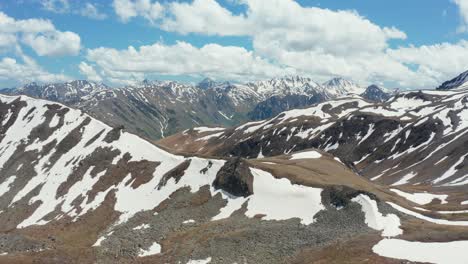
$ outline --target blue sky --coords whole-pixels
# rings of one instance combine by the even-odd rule
[[[468,19],[468,0],[415,0],[411,1],[331,0],[325,1],[307,0],[274,0],[270,1],[252,0],[197,0],[175,1],[134,0],[76,1],[72,0],[21,0],[0,2],[0,87],[16,86],[30,81],[51,82],[75,79],[89,79],[117,86],[133,83],[144,78],[157,79],[172,79],[189,82],[195,82],[205,77],[240,82],[292,74],[309,76],[320,82],[339,75],[364,85],[375,83],[389,87],[414,88],[433,88],[443,81],[468,69],[468,44],[466,40]]]

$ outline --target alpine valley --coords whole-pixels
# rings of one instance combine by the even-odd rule
[[[30,84],[6,90],[0,96],[0,263],[338,263],[468,263],[468,192],[468,74],[464,73],[436,89],[415,91],[389,91],[374,85],[364,88],[338,77],[320,85],[305,77],[287,77],[241,84],[221,83],[206,79],[195,86],[168,81],[144,81],[135,85],[117,88],[87,81],[47,84]]]

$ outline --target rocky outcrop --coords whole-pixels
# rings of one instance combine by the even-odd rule
[[[330,187],[326,187],[321,194],[322,196],[322,200],[325,206],[329,205],[333,205],[334,207],[339,208],[346,207],[350,203],[352,199],[361,194],[365,194],[374,200],[379,201],[378,197],[371,193],[365,191],[359,190],[354,189],[347,186],[332,186]]]
[[[253,177],[247,164],[242,158],[236,157],[228,160],[225,164],[219,171],[216,176],[213,186],[217,189],[221,189],[233,195],[246,197],[253,194]]]

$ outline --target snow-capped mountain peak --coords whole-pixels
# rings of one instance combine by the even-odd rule
[[[314,89],[322,90],[319,84],[318,84],[311,79],[306,77],[296,76],[286,76],[282,78],[275,78],[268,80],[261,81],[251,82],[246,85],[265,98],[276,96],[283,96],[287,94],[297,94],[306,95]]]
[[[360,94],[364,92],[365,88],[361,87],[355,83],[349,80],[345,79],[341,77],[336,77],[322,84],[322,85],[327,92],[335,96],[341,96],[349,94]]]
[[[443,84],[436,89],[438,90],[447,90],[460,89],[464,89],[468,88],[468,71],[465,71],[456,77],[450,80],[443,83],[441,83]]]
[[[79,101],[81,98],[102,90],[110,88],[104,84],[85,80],[75,80],[68,82],[61,83],[57,83],[39,84],[34,82],[32,83],[26,84],[14,90],[12,90],[13,94],[23,94],[35,97],[58,101],[66,103]]]

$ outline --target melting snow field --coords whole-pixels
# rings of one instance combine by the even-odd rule
[[[322,156],[319,152],[315,151],[305,151],[307,152],[303,152],[292,154],[290,160],[305,159],[317,159],[322,157]]]
[[[468,248],[468,241],[440,242],[436,243],[414,242],[397,239],[383,239],[373,247],[373,251],[377,254],[381,256],[392,258],[408,260],[418,262],[424,262],[442,264],[464,264],[468,263],[468,254],[465,253]]]
[[[400,196],[401,196],[408,200],[418,204],[420,205],[424,205],[430,203],[435,199],[439,199],[443,202],[441,203],[443,204],[447,203],[446,199],[448,198],[448,195],[440,195],[428,193],[409,193],[396,189],[391,189],[392,192],[394,192]]]
[[[264,214],[263,220],[284,220],[294,218],[300,218],[302,224],[308,225],[314,222],[314,215],[325,208],[321,202],[321,195],[322,189],[293,184],[287,179],[278,179],[269,173],[258,169],[250,169],[254,177],[253,182],[253,190],[254,194],[248,197],[233,197],[226,193],[222,192],[223,198],[228,200],[227,205],[221,209],[219,214],[215,216],[212,220],[217,220],[227,218],[235,211],[241,208],[244,203],[247,202],[247,207],[246,216],[251,217],[260,214]]]
[[[254,177],[253,184],[254,194],[250,199],[248,203],[246,215],[252,217],[258,214],[267,214],[263,219],[268,220],[283,220],[297,217],[301,219],[301,223],[308,225],[314,221],[314,215],[325,208],[321,202],[321,189],[292,184],[288,179],[276,179],[270,173],[256,169],[250,169]]]
[[[209,258],[198,260],[191,260],[188,262],[186,263],[189,264],[207,264],[211,262],[211,257],[207,257]]]
[[[159,254],[161,251],[161,246],[157,243],[155,242],[146,250],[141,249],[139,254],[138,255],[139,257],[143,257],[152,255]]]
[[[382,236],[388,237],[400,235],[404,232],[400,228],[400,220],[398,216],[394,214],[388,214],[384,216],[379,212],[376,201],[371,199],[369,196],[361,194],[351,200],[360,204],[365,215],[365,221],[368,226],[373,229],[378,230],[382,230]]]
[[[390,205],[397,210],[403,213],[413,216],[422,220],[423,220],[437,224],[445,225],[464,226],[468,226],[468,221],[452,221],[444,219],[438,219],[429,217],[413,211],[409,210],[398,205],[390,202],[386,202]]]

